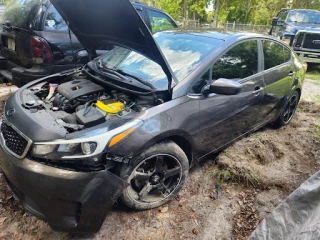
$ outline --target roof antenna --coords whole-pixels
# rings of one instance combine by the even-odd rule
[[[67,22],[68,28],[68,30],[70,42],[72,53],[75,65],[75,68],[77,68],[77,60],[75,55],[74,52],[72,41],[71,31],[69,26],[69,22]]]

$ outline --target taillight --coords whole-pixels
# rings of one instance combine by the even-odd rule
[[[32,61],[37,64],[49,64],[51,63],[53,58],[51,50],[47,42],[43,39],[39,37],[34,36],[30,38],[31,51],[32,57]]]

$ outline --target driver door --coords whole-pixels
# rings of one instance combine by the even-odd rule
[[[254,128],[258,124],[256,120],[259,113],[260,105],[263,99],[264,89],[263,77],[260,73],[260,57],[256,40],[251,40],[240,43],[234,46],[223,55],[218,60],[212,67],[210,73],[212,81],[222,78],[234,80],[242,84],[242,89],[240,93],[236,95],[221,95],[212,93],[205,96],[200,96],[200,111],[199,115],[200,123],[200,129],[195,138],[195,142],[199,151],[197,154],[199,158],[203,157],[209,153],[215,151]]]

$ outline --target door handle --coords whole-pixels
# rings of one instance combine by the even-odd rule
[[[258,86],[257,85],[252,93],[253,95],[258,96],[260,93],[262,89],[263,88],[261,88]]]
[[[295,73],[296,72],[290,71],[291,72],[287,75],[290,77],[292,77]]]

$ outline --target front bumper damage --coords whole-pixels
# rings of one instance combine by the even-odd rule
[[[122,193],[127,183],[112,173],[106,170],[91,172],[80,172],[70,171],[49,166],[33,161],[27,157],[22,159],[18,159],[5,150],[3,143],[1,143],[0,152],[0,167],[11,189],[19,199],[22,205],[28,212],[45,221],[55,230],[73,232],[98,232],[106,216],[107,212]]]

